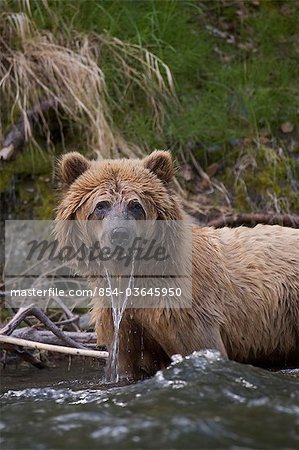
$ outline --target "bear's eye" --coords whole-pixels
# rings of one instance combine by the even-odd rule
[[[97,211],[98,210],[109,209],[110,205],[111,204],[107,201],[100,201],[102,202],[98,202],[96,206]]]
[[[97,219],[101,220],[104,219],[104,218],[110,209],[111,207],[110,203],[107,201],[100,201],[102,202],[98,202],[95,208],[94,213]]]
[[[145,212],[142,205],[136,200],[133,200],[128,203],[128,212],[136,219],[145,219]]]

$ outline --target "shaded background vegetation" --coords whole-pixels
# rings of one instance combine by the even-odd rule
[[[203,221],[224,211],[242,211],[299,212],[299,144],[298,125],[299,103],[298,75],[299,67],[299,3],[295,1],[177,1],[73,1],[69,0],[41,2],[32,0],[23,2],[4,1],[1,16],[2,46],[8,42],[15,55],[29,57],[17,30],[16,21],[8,33],[7,14],[23,13],[34,27],[29,33],[29,41],[44,40],[81,55],[86,41],[89,53],[82,55],[97,63],[106,88],[98,92],[107,108],[102,111],[104,119],[94,123],[83,110],[74,111],[71,102],[59,130],[44,137],[37,136],[26,151],[17,155],[15,161],[1,162],[0,173],[1,210],[3,218],[53,218],[57,183],[52,178],[54,161],[61,152],[79,150],[92,157],[97,153],[106,156],[121,154],[131,156],[157,148],[170,149],[180,164],[178,175],[182,193]],[[15,122],[21,110],[32,107],[32,102],[44,99],[45,91],[33,89],[22,104],[16,101],[18,83],[9,85],[3,78],[0,86],[1,140]],[[77,80],[82,80],[80,94],[94,100],[96,89],[80,75]],[[93,127],[104,124],[114,137],[109,140],[93,139],[97,130]],[[2,65],[2,74],[11,68],[7,58]],[[98,111],[96,101],[90,111]],[[152,64],[153,71],[147,72],[148,64]],[[38,63],[36,54],[31,61]],[[152,54],[157,58],[153,63]]]

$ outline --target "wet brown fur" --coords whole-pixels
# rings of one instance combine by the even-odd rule
[[[187,355],[193,351],[208,348],[218,349],[223,356],[236,361],[268,366],[274,365],[299,364],[299,230],[277,226],[259,225],[253,228],[218,229],[193,227],[193,265],[192,308],[178,309],[163,308],[126,310],[121,324],[120,337],[120,366],[126,376],[136,379],[151,375],[169,364],[171,355],[177,353]],[[76,153],[66,155],[60,164],[61,178],[67,186],[57,212],[57,220],[67,220],[71,219],[86,220],[100,198],[120,202],[138,197],[147,213],[147,219],[172,220],[183,220],[188,221],[172,188],[173,166],[169,152],[155,152],[143,160],[88,161]],[[93,315],[99,344],[106,344],[109,349],[113,335],[113,324],[110,310],[93,307]],[[67,239],[60,233],[59,240]]]

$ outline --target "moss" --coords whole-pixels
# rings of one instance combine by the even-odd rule
[[[31,149],[31,151],[27,151],[18,155],[15,160],[3,163],[0,169],[0,192],[2,196],[4,204],[8,202],[7,208],[10,216],[15,216],[20,219],[22,218],[27,219],[32,218],[47,219],[53,217],[54,202],[53,187],[51,184],[51,174],[53,171],[53,163],[54,155],[45,154],[41,150]],[[13,200],[11,200],[11,192],[13,189]]]
[[[5,192],[9,187],[12,178],[20,176],[20,177],[24,178],[28,177],[32,178],[37,175],[44,174],[48,174],[52,167],[52,162],[48,155],[36,149],[31,149],[31,151],[26,151],[17,155],[17,157],[12,161],[6,162],[1,164],[0,171],[0,192]]]
[[[7,319],[9,319],[11,316],[11,312],[9,308],[6,308],[2,306],[0,306],[0,321],[1,323],[5,323]]]
[[[229,168],[226,169],[222,178],[226,186],[232,194],[234,199],[234,205],[237,210],[243,212],[253,210],[271,210],[283,212],[299,212],[299,199],[297,190],[294,189],[294,184],[299,171],[299,163],[295,160],[287,156],[279,156],[276,150],[268,147],[261,146],[256,148],[252,148],[246,151],[240,158],[233,171]],[[246,157],[242,170],[242,156]]]
[[[54,212],[56,205],[56,201],[55,196],[53,192],[53,189],[49,189],[49,179],[44,177],[40,177],[36,182],[38,194],[40,201],[38,206],[36,207],[35,212],[37,219],[50,220],[54,219]]]

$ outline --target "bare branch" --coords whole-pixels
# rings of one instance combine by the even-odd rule
[[[32,129],[46,121],[44,115],[47,114],[47,126],[51,129],[51,121],[48,116],[52,113],[53,117],[58,114],[58,109],[59,105],[57,101],[53,99],[49,99],[41,102],[22,114],[20,118],[10,131],[9,131],[4,140],[2,149],[0,151],[0,160],[11,160],[17,152],[23,149],[28,139],[28,124],[32,134]]]
[[[87,356],[106,360],[108,357],[108,352],[104,351],[98,351],[85,349],[73,348],[63,346],[59,346],[41,343],[26,340],[17,338],[11,336],[7,336],[1,335],[0,338],[0,346],[7,344],[11,344],[17,346],[27,347],[39,350],[44,350],[66,354],[70,355],[81,356]]]
[[[71,347],[83,349],[86,348],[81,344],[76,342],[72,339],[70,337],[66,336],[64,332],[57,327],[41,310],[33,305],[29,305],[29,306],[25,308],[21,308],[18,312],[13,318],[5,327],[0,330],[0,335],[10,335],[27,316],[34,315],[38,319],[51,331],[60,339],[66,344],[71,346]]]

